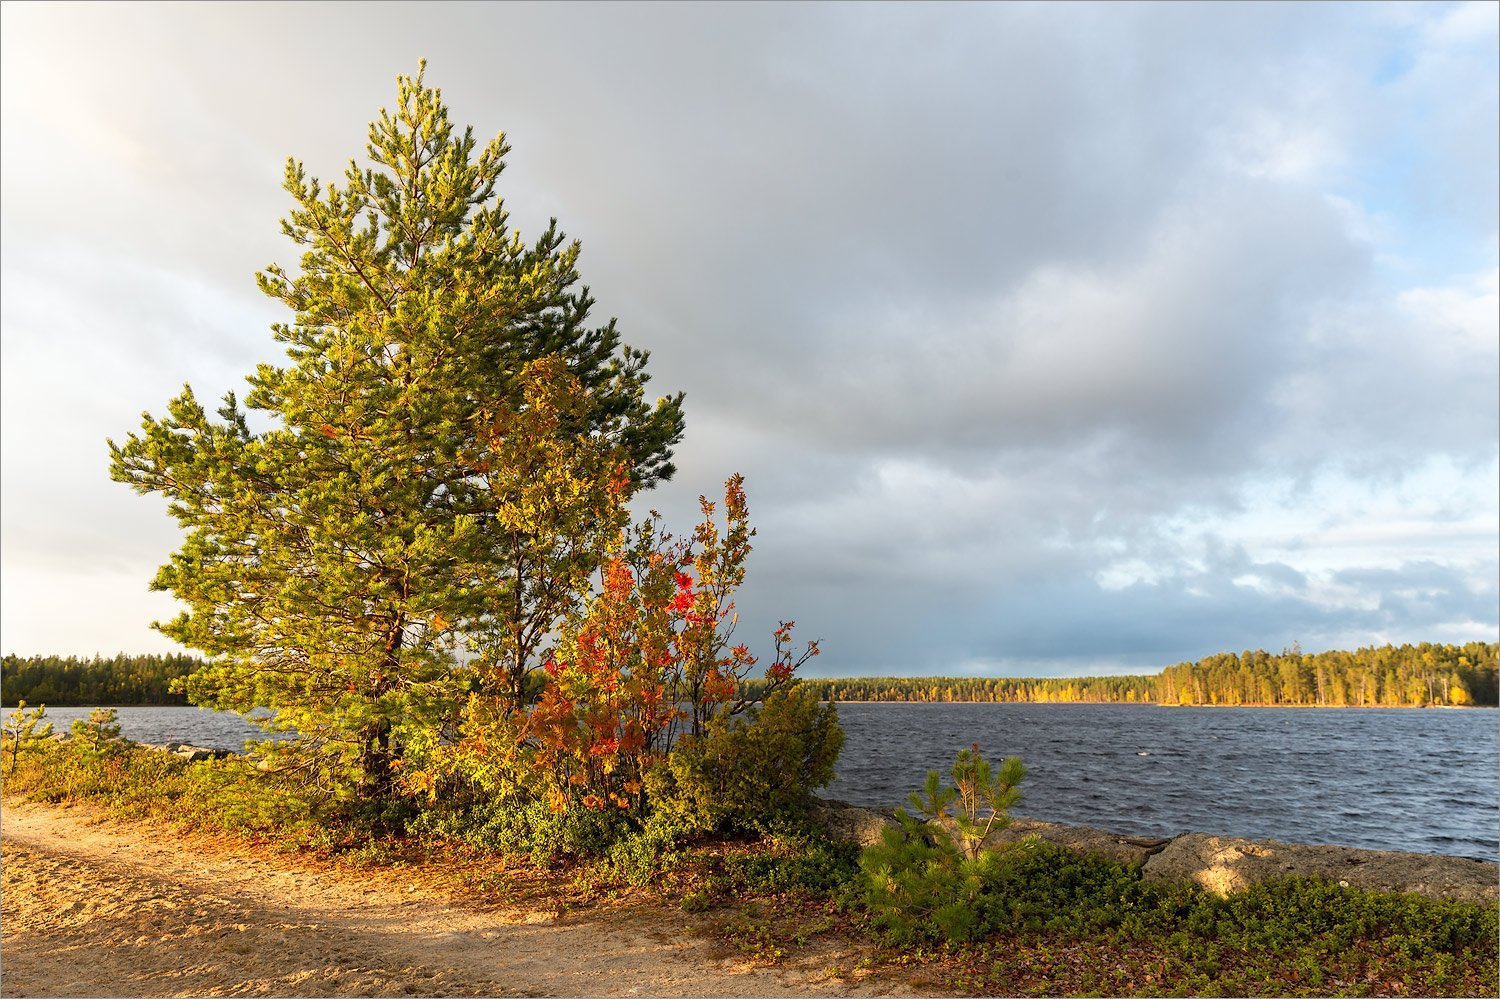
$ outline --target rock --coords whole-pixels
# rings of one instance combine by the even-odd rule
[[[1173,840],[1127,836],[1089,827],[1063,825],[1016,817],[1006,829],[987,838],[986,847],[1019,841],[1032,834],[1048,843],[1068,848],[1080,853],[1092,853],[1113,861],[1127,865],[1142,863],[1168,845]]]
[[[991,835],[985,842],[986,849],[1018,841],[1034,834],[1044,841],[1085,853],[1096,853],[1110,860],[1125,864],[1139,863],[1165,846],[1171,840],[1132,837],[1087,827],[1062,825],[1016,817],[1005,830]],[[833,839],[853,842],[863,847],[881,844],[885,827],[901,829],[892,809],[874,809],[857,806],[842,801],[813,798],[809,810],[809,818],[825,826]]]
[[[231,755],[230,750],[192,746],[180,743],[172,752],[176,755],[191,762],[213,759],[221,759]]]
[[[832,839],[851,842],[863,847],[878,845],[883,842],[883,831],[887,828],[900,828],[892,810],[866,808],[835,800],[827,800],[813,797],[809,806],[809,819],[824,826]]]
[[[1412,892],[1436,899],[1447,898],[1479,904],[1495,903],[1500,892],[1496,865],[1464,858],[1415,853],[1367,850],[1333,846],[1292,844],[1269,840],[1251,840],[1189,832],[1172,840],[1167,846],[1146,861],[1142,877],[1163,883],[1190,880],[1223,895],[1261,882],[1297,876],[1317,876],[1354,888],[1392,892]]]

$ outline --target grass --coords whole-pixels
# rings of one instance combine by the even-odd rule
[[[523,856],[482,848],[448,814],[444,825],[411,801],[385,806],[314,802],[298,787],[276,787],[241,759],[190,763],[165,753],[127,747],[92,754],[73,744],[49,743],[22,751],[15,772],[4,775],[4,793],[42,802],[90,802],[124,818],[156,818],[346,865],[400,866],[475,898],[566,913],[643,900],[678,908],[684,931],[708,932],[746,959],[774,965],[807,953],[825,979],[896,978],[906,987],[953,994],[1350,996],[1497,995],[1497,908],[1344,888],[1312,878],[1268,883],[1222,898],[1189,884],[1161,885],[1141,880],[1139,869],[1037,843],[1014,852],[973,900],[979,932],[960,945],[922,929],[906,932],[866,904],[868,878],[855,849],[793,824],[775,836],[746,833],[688,838],[637,833],[590,854],[552,854],[541,869]]]

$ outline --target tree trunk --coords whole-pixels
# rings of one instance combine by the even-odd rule
[[[383,719],[365,729],[361,765],[362,773],[359,794],[362,798],[385,799],[392,796],[393,782],[390,724],[388,719]]]
[[[361,775],[358,793],[361,798],[384,799],[392,798],[394,787],[394,760],[397,753],[393,751],[390,718],[382,717],[366,727],[362,732]],[[386,657],[381,674],[374,685],[372,695],[377,698],[388,692],[392,686],[391,677],[399,675],[399,655],[404,636],[404,618],[398,615],[392,625],[385,649]]]

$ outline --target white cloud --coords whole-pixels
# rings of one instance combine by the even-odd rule
[[[1492,42],[1500,31],[1500,5],[1490,0],[1468,0],[1449,9],[1428,25],[1425,34],[1433,43],[1441,45],[1465,45]]]
[[[1500,340],[1500,269],[1492,269],[1485,273],[1464,277],[1449,286],[1412,288],[1400,293],[1396,301],[1409,320],[1429,331],[1431,348],[1438,351],[1450,350],[1462,357],[1462,363],[1471,363],[1487,353],[1495,353]]]

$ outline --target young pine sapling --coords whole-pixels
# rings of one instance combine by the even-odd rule
[[[1023,797],[1019,785],[1027,774],[1019,756],[1007,757],[996,774],[989,762],[981,756],[977,744],[959,752],[951,771],[953,787],[944,788],[938,771],[929,771],[923,791],[910,794],[911,807],[925,818],[936,837],[950,845],[964,858],[972,859],[978,856],[989,836],[1005,829],[1010,823],[1009,810]],[[956,803],[956,811],[949,810]]]
[[[26,702],[23,698],[4,724],[3,733],[7,743],[5,747],[9,752],[11,773],[15,770],[19,749],[26,744],[48,738],[52,733],[52,722],[46,722],[40,729],[36,728],[45,716],[45,704],[26,711]]]
[[[73,735],[87,744],[90,749],[97,752],[105,748],[107,744],[120,741],[121,735],[116,708],[93,708],[88,720],[80,719],[73,721],[70,727]]]

